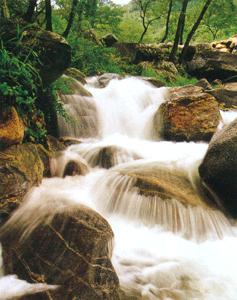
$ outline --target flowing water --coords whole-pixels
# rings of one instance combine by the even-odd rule
[[[72,120],[68,125],[63,120],[59,120],[60,134],[79,138],[82,142],[71,146],[52,162],[52,172],[56,177],[45,179],[39,187],[33,189],[27,196],[23,204],[12,217],[8,226],[22,226],[23,237],[27,235],[39,224],[46,222],[52,217],[52,210],[62,210],[69,205],[87,205],[102,214],[109,222],[115,234],[112,261],[127,299],[154,300],[237,300],[237,246],[236,227],[203,195],[198,174],[198,167],[208,147],[206,143],[167,142],[160,139],[159,124],[153,124],[153,117],[161,103],[167,100],[167,89],[154,87],[144,81],[134,78],[126,78],[122,80],[113,79],[106,88],[99,88],[95,77],[87,87],[93,95],[92,99],[79,96],[64,96],[65,107]],[[83,160],[83,164],[88,164],[90,171],[87,175],[61,178],[66,164],[70,160]],[[6,276],[0,279],[0,292],[2,286],[17,285],[18,278]],[[223,120],[219,127],[227,124],[237,116],[236,112],[222,112]],[[21,281],[22,289],[15,292],[18,296],[27,291],[31,292],[32,287]],[[33,285],[36,291],[55,287]],[[11,295],[6,297],[1,299],[11,299]]]

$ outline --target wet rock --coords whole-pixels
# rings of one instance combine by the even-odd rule
[[[61,141],[54,137],[50,135],[47,135],[46,140],[47,146],[47,150],[48,148],[50,152],[53,152],[62,151],[66,149],[66,145]]]
[[[3,247],[3,260],[6,274],[17,274],[19,278],[36,283],[45,283],[61,286],[55,291],[50,291],[25,298],[23,299],[38,300],[49,299],[56,300],[68,299],[99,300],[115,300],[119,299],[119,281],[111,262],[111,249],[113,233],[108,223],[104,218],[94,211],[86,207],[75,206],[71,205],[63,208],[63,210],[51,214],[50,221],[45,222],[42,218],[42,222],[23,239],[19,242],[23,230],[21,222],[11,227],[2,235],[1,239]]]
[[[89,167],[85,160],[78,154],[73,152],[67,151],[60,151],[62,152],[57,152],[53,158],[51,158],[50,163],[50,170],[51,176],[60,177],[70,176],[81,175],[86,175],[89,171]]]
[[[82,141],[80,139],[64,136],[62,137],[60,137],[59,141],[65,145],[66,147],[77,144],[80,144]]]
[[[89,169],[87,165],[81,162],[80,163],[76,161],[69,161],[66,165],[64,170],[63,177],[68,176],[82,175],[86,175],[89,171]]]
[[[113,34],[109,34],[105,35],[102,39],[102,41],[105,46],[110,47],[114,46],[114,43],[115,45],[118,41],[117,37]]]
[[[118,164],[132,160],[139,159],[139,157],[137,154],[133,153],[131,153],[122,148],[115,146],[109,146],[103,148],[99,151],[97,159],[94,163],[95,166],[100,166],[100,167],[108,169]]]
[[[230,124],[219,132],[214,135],[209,145],[209,148],[199,169],[199,172],[204,184],[212,195],[218,204],[226,211],[233,216],[237,218],[237,203],[236,199],[237,193],[237,119]]]
[[[5,113],[3,113],[3,122],[0,118],[0,149],[2,149],[10,146],[14,144],[18,144],[22,142],[24,137],[24,125],[15,108],[11,107],[10,111]]]
[[[37,185],[41,182],[43,175],[47,175],[49,172],[49,154],[42,145],[26,144],[15,145],[8,148],[4,151],[0,152],[0,224],[3,224],[12,212],[12,211],[16,209],[22,201],[23,197],[32,186]]]
[[[85,74],[84,74],[79,70],[75,68],[69,68],[64,71],[64,74],[75,79],[83,84],[83,85],[86,84],[86,78]]]
[[[158,131],[161,125],[161,133],[165,139],[177,141],[198,141],[202,140],[209,141],[216,130],[220,120],[220,114],[217,102],[213,96],[204,92],[202,88],[200,87],[190,85],[187,86],[170,89],[170,100],[162,104],[159,109],[154,118],[155,127]]]
[[[199,206],[207,208],[209,207],[208,203],[204,201],[204,200],[197,192],[186,175],[181,171],[167,170],[169,169],[162,168],[162,166],[152,165],[154,166],[145,166],[139,169],[135,169],[130,171],[121,172],[124,174],[134,179],[134,184],[138,189],[140,194],[146,196],[157,196],[160,198],[165,200],[170,199],[176,199],[185,206],[189,205],[194,206]]]
[[[232,82],[234,83],[230,83],[221,85],[218,87],[209,91],[208,92],[216,98],[218,102],[224,106],[224,108],[236,108],[237,106],[237,82]]]
[[[117,80],[124,78],[120,75],[115,73],[104,73],[104,74],[98,77],[98,80],[99,86],[103,88],[107,86],[112,79],[119,79]]]
[[[79,95],[82,96],[87,97],[91,97],[92,95],[80,82],[71,77],[64,75],[63,76],[63,77],[68,79],[67,81],[67,85],[70,92],[69,94]]]

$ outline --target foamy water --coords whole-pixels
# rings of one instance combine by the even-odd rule
[[[200,190],[200,180],[198,174],[198,167],[206,152],[208,145],[204,143],[170,142],[160,140],[158,135],[154,136],[153,117],[160,104],[167,100],[167,88],[158,89],[143,81],[135,78],[128,78],[121,80],[112,80],[106,88],[95,88],[96,77],[87,86],[94,98],[66,98],[68,109],[72,109],[72,114],[75,122],[74,126],[61,123],[60,133],[81,138],[82,143],[70,146],[52,162],[51,167],[54,175],[61,176],[68,160],[82,160],[90,166],[90,172],[84,176],[44,179],[41,185],[33,189],[27,196],[22,206],[15,212],[7,225],[6,229],[20,228],[23,238],[30,234],[39,224],[50,222],[53,215],[69,206],[78,207],[85,205],[92,208],[104,216],[109,222],[115,234],[114,247],[112,261],[119,278],[121,286],[127,297],[133,296],[140,300],[237,300],[237,262],[235,258],[237,251],[236,227],[218,210],[207,205]],[[158,179],[161,173],[170,187],[177,186],[177,195],[170,198],[167,191],[167,196],[147,195],[141,194],[131,173]],[[33,287],[22,281],[22,287],[15,291],[14,297],[31,292]],[[0,278],[0,290],[12,284],[17,278],[9,276]],[[223,123],[228,124],[237,116],[237,112],[222,112]],[[112,169],[104,169],[102,157],[105,153]],[[187,188],[188,193],[178,192],[177,179]],[[35,291],[54,287],[34,285]],[[0,299],[12,299],[11,291]],[[92,130],[97,126],[96,133]]]

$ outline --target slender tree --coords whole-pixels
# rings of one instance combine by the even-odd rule
[[[185,16],[187,8],[189,1],[190,0],[183,0],[182,7],[180,13],[178,22],[175,37],[174,42],[169,58],[170,61],[175,61],[176,56],[182,32],[185,21]]]
[[[72,0],[71,9],[69,16],[69,17],[66,29],[65,30],[62,35],[65,37],[67,37],[69,35],[71,28],[73,24],[74,18],[76,13],[76,9],[78,4],[78,0]]]
[[[172,13],[173,0],[170,0],[169,3],[168,7],[168,11],[166,20],[166,24],[165,33],[161,41],[163,43],[164,43],[168,36],[169,30],[170,21],[171,11]]]
[[[53,31],[52,22],[52,11],[51,0],[45,0],[45,8],[46,24],[46,30],[51,31]]]
[[[208,8],[212,1],[213,0],[206,0],[206,1],[196,21],[190,31],[185,42],[181,55],[181,61],[182,61],[186,53],[191,40],[200,24]]]
[[[152,5],[154,5],[154,0],[136,0],[135,2],[139,8],[140,13],[140,17],[142,21],[143,31],[138,42],[140,43],[142,42],[144,37],[147,32],[148,29],[153,22],[161,18],[161,15],[153,17],[150,17],[150,12],[152,8]]]
[[[23,18],[24,20],[28,22],[32,22],[32,20],[36,6],[37,6],[37,0],[29,0],[29,3],[28,8]]]

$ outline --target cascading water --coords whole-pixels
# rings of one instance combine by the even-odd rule
[[[237,248],[236,227],[211,203],[206,201],[201,191],[197,169],[207,149],[206,143],[183,142],[177,143],[158,140],[158,135],[154,134],[153,117],[160,104],[166,100],[167,88],[156,88],[137,78],[114,79],[104,88],[97,88],[96,77],[87,86],[94,98],[85,98],[78,96],[64,96],[65,107],[73,122],[68,124],[61,120],[59,125],[61,134],[82,139],[81,143],[73,145],[52,162],[51,167],[54,175],[58,177],[43,180],[41,186],[33,189],[27,196],[23,204],[10,219],[8,226],[22,226],[23,237],[36,227],[43,219],[45,223],[51,215],[50,211],[72,205],[87,205],[102,214],[109,222],[115,234],[114,246],[112,260],[120,281],[121,286],[125,293],[125,299],[162,300],[237,300],[237,263],[235,259]],[[67,161],[83,159],[91,168],[87,175],[62,178]],[[236,113],[223,112],[222,115],[224,124],[236,117]]]

